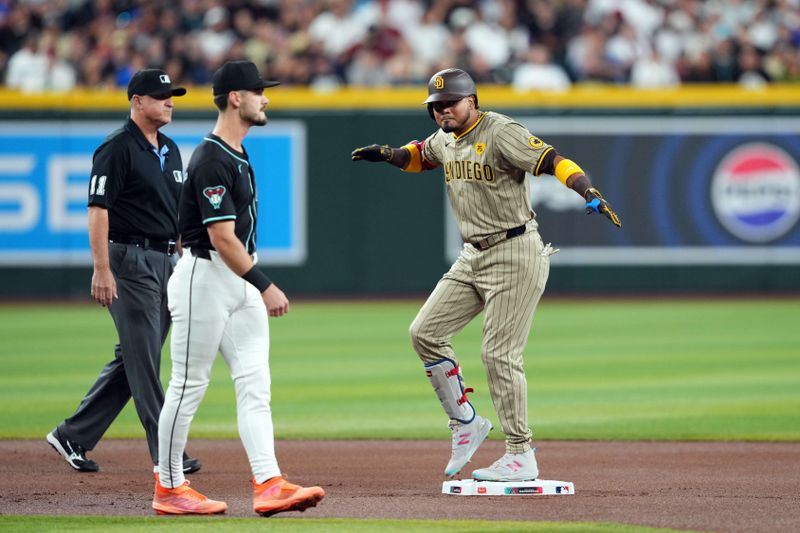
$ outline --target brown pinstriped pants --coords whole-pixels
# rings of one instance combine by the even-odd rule
[[[506,438],[506,452],[511,453],[522,453],[530,449],[531,430],[528,425],[527,406],[527,384],[524,370],[523,353],[529,334],[535,309],[544,291],[549,272],[549,256],[543,256],[543,244],[537,230],[529,229],[525,234],[502,242],[486,250],[480,251],[467,243],[456,261],[439,282],[413,321],[410,330],[413,346],[423,362],[430,363],[446,357],[457,361],[451,343],[452,337],[464,328],[481,310],[485,311],[481,352],[481,359],[486,369],[492,401]]]

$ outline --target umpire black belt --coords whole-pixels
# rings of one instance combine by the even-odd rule
[[[109,242],[113,243],[134,245],[147,250],[159,251],[168,255],[173,255],[176,251],[176,242],[171,240],[167,241],[158,241],[144,237],[124,235],[113,233],[109,233]]]
[[[497,233],[473,243],[469,243],[478,250],[485,250],[503,241],[516,237],[525,233],[526,229],[526,224],[510,229],[504,232]]]

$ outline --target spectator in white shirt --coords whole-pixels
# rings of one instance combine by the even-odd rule
[[[227,56],[229,49],[234,44],[235,36],[229,27],[228,14],[226,8],[219,6],[215,6],[208,10],[205,15],[203,20],[204,28],[199,34],[198,43],[207,60],[212,63],[219,63]]]
[[[352,0],[329,0],[327,8],[314,18],[309,27],[308,33],[312,41],[321,43],[324,51],[330,58],[337,58],[344,55],[356,44],[362,41],[366,35],[368,26],[353,15],[352,8]]]
[[[513,73],[512,86],[517,91],[537,90],[556,91],[564,91],[570,89],[571,81],[562,67],[552,62],[549,49],[541,45],[532,45],[526,57],[527,61],[516,68]]]
[[[674,87],[680,85],[680,78],[675,67],[672,63],[661,57],[657,50],[653,49],[649,54],[646,54],[635,61],[631,71],[631,85],[635,87],[649,89]]]
[[[19,90],[23,92],[40,92],[46,89],[46,79],[49,63],[47,56],[40,51],[39,34],[33,33],[26,37],[23,47],[12,55],[9,60],[6,76],[6,85],[10,88]]]

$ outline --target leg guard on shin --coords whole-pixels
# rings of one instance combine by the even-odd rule
[[[452,419],[464,424],[472,422],[476,414],[474,408],[465,395],[473,390],[464,388],[460,368],[452,359],[444,358],[433,363],[425,363],[426,374],[446,414]]]

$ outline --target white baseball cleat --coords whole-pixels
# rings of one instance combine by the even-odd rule
[[[470,460],[478,448],[486,439],[492,427],[491,423],[485,418],[475,415],[473,421],[468,424],[455,424],[451,426],[452,432],[452,455],[445,469],[445,476],[450,477],[455,476]]]
[[[476,470],[472,472],[472,478],[481,481],[528,481],[535,480],[539,474],[538,467],[533,448],[522,454],[511,454],[507,453],[489,467]]]

